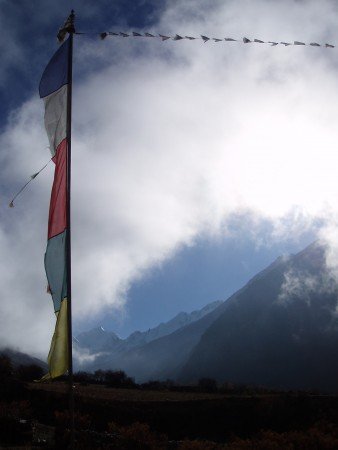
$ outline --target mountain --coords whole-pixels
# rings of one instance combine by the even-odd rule
[[[194,321],[170,334],[159,338],[143,345],[122,351],[100,354],[88,368],[89,370],[104,369],[121,369],[127,372],[128,376],[134,376],[137,382],[142,382],[152,379],[160,379],[175,378],[181,367],[186,361],[192,349],[196,346],[204,332],[221,313],[224,307],[223,301],[213,310],[199,319]]]
[[[122,341],[115,333],[111,332],[107,332],[104,328],[100,326],[88,331],[80,333],[77,337],[73,339],[73,344],[75,348],[79,351],[81,349],[87,350],[90,353],[96,353],[104,351],[108,351],[113,348]]]
[[[88,370],[105,369],[121,369],[141,383],[150,379],[173,379],[185,383],[195,382],[202,377],[213,378],[220,382],[255,384],[284,389],[318,389],[322,391],[338,392],[338,286],[333,273],[326,267],[326,248],[319,241],[312,244],[298,254],[280,257],[224,302],[209,305],[198,313],[189,315],[179,314],[172,321],[142,333],[136,332],[123,341],[115,335],[110,337],[110,346],[101,345],[102,351],[95,355],[91,354],[84,368]],[[106,336],[102,330],[96,330],[99,336]]]
[[[1,349],[0,350],[0,356],[7,356],[15,367],[22,365],[36,365],[47,371],[48,369],[48,365],[44,362],[37,358],[31,356],[25,353],[19,352],[19,351],[8,348],[3,348]]]
[[[129,336],[126,341],[130,344],[130,347],[142,345],[170,334],[200,319],[212,311],[222,303],[222,301],[215,301],[208,304],[200,310],[193,311],[192,313],[180,312],[172,319],[166,323],[162,323],[156,327],[145,332],[136,331]]]
[[[133,333],[126,339],[120,339],[115,333],[106,331],[101,327],[82,333],[74,339],[74,344],[75,352],[78,356],[77,366],[80,366],[79,361],[84,358],[81,368],[88,370],[120,368],[127,371],[130,374],[138,378],[139,372],[144,372],[144,377],[152,376],[153,359],[159,361],[157,354],[152,354],[152,347],[156,353],[157,346],[166,345],[166,337],[176,333],[202,319],[218,309],[222,305],[223,301],[215,301],[208,304],[200,310],[194,311],[190,313],[181,312],[168,322],[162,323],[156,327],[143,332],[137,331]],[[148,365],[148,370],[136,361],[145,360],[145,358],[150,360],[144,362]],[[160,340],[159,344],[150,345],[154,342]],[[205,323],[209,324],[208,317]],[[142,355],[144,350],[147,355]],[[196,343],[191,336],[192,342]],[[178,358],[179,350],[176,356]]]
[[[226,302],[224,310],[203,334],[177,376],[181,381],[188,382],[204,377],[211,377],[221,382],[224,381],[259,384],[272,387],[292,389],[310,389],[315,388],[325,391],[338,391],[338,318],[337,314],[338,296],[338,286],[332,273],[327,269],[325,261],[325,247],[317,241],[298,254],[285,258],[280,258],[269,267],[251,280],[245,287]]]

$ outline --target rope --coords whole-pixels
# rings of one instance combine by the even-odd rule
[[[21,188],[14,196],[12,200],[10,201],[9,206],[11,208],[15,207],[14,206],[14,201],[25,189],[31,181],[32,181],[45,169],[52,159],[52,157],[39,171],[30,176],[30,178]]]

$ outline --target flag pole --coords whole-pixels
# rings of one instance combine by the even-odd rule
[[[73,378],[73,367],[72,344],[72,301],[71,278],[71,135],[72,105],[72,83],[73,49],[73,36],[75,32],[75,28],[74,24],[75,18],[74,10],[72,10],[69,17],[70,21],[68,29],[69,37],[68,70],[68,79],[69,81],[67,97],[67,213],[66,255],[67,263],[67,314],[68,336],[68,368],[69,390],[70,429],[70,448],[74,448],[74,401]]]

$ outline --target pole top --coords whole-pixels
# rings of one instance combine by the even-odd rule
[[[75,13],[73,9],[72,8],[69,18],[69,23],[67,31],[70,33],[75,33]]]
[[[59,31],[57,37],[59,41],[59,42],[63,42],[64,39],[67,33],[72,34],[76,33],[75,32],[75,24],[74,26],[75,19],[75,15],[74,10],[71,10],[71,13],[67,19],[63,26]]]

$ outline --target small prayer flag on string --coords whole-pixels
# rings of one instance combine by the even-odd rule
[[[13,208],[14,206],[14,200],[25,190],[29,183],[33,180],[45,169],[52,159],[50,159],[39,171],[31,175],[29,180],[25,183],[15,195],[12,199],[9,204],[9,207]]]

